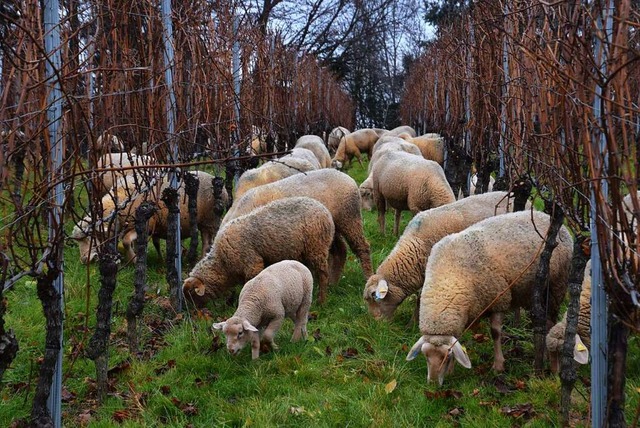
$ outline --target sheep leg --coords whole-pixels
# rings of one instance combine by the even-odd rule
[[[247,332],[252,335],[251,336],[251,340],[252,358],[254,360],[258,358],[259,358],[260,350],[260,339],[259,334],[258,332],[254,332],[250,331],[252,332]]]
[[[283,321],[283,316],[277,316],[276,318],[272,319],[264,331],[262,337],[260,341],[262,345],[267,346],[269,349],[274,350],[278,349],[278,346],[275,344],[274,339],[275,335],[280,328]]]
[[[346,263],[347,253],[346,245],[342,237],[336,234],[330,249],[328,262],[329,266],[329,284],[336,284],[340,281],[342,272]]]
[[[380,231],[380,232],[383,236],[385,233],[385,228],[386,202],[384,198],[380,194],[376,201],[376,205],[378,212],[378,220]]]
[[[399,209],[395,209],[395,214],[394,231],[394,235],[397,236],[399,235],[399,226],[401,219],[401,215],[402,211]]]
[[[319,287],[319,294],[318,301],[321,305],[326,301],[328,288],[329,278],[329,270],[328,257],[321,257],[309,260],[309,264],[312,266],[314,271],[317,272]]]
[[[296,313],[296,317],[294,325],[294,329],[291,341],[294,342],[298,341],[302,339],[306,340],[307,336],[307,330],[308,314],[311,303],[309,299],[304,299],[308,301],[303,302]]]
[[[152,242],[155,249],[158,255],[159,259],[162,259],[162,254],[160,244],[160,238],[156,236],[153,236],[152,238]]]
[[[491,334],[494,341],[494,361],[493,368],[496,372],[500,372],[504,371],[504,357],[502,352],[501,341],[501,332],[503,321],[503,314],[498,312],[491,314],[490,320],[491,324]]]

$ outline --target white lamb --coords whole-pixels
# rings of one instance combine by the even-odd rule
[[[312,301],[313,279],[311,272],[301,262],[290,260],[285,260],[267,267],[259,274],[245,284],[240,293],[238,306],[233,316],[226,321],[213,324],[214,329],[222,330],[226,337],[227,347],[230,353],[236,355],[244,348],[247,343],[251,343],[252,359],[258,359],[261,344],[274,349],[278,349],[273,339],[280,328],[285,317],[290,318],[294,323],[294,329],[291,341],[296,341],[307,338],[307,323],[310,306]],[[258,331],[264,328],[261,339]]]

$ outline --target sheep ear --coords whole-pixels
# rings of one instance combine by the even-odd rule
[[[587,348],[582,341],[578,334],[576,334],[575,337],[574,356],[574,360],[580,364],[587,364],[589,359],[589,352]]]
[[[452,351],[455,358],[462,366],[468,369],[472,367],[470,360],[467,354],[466,350],[455,337],[451,338]]]
[[[215,323],[211,326],[215,329],[218,330],[222,330],[225,326],[226,325],[226,321],[223,322]]]
[[[426,343],[426,338],[427,337],[423,336],[418,339],[418,340],[412,347],[409,352],[406,358],[406,361],[410,361],[414,359],[419,355],[422,350],[422,346]]]
[[[388,285],[386,280],[380,280],[377,285],[377,287],[375,293],[375,299],[376,301],[380,301],[384,299],[388,292]]]
[[[249,331],[258,332],[258,329],[252,325],[246,320],[243,320],[242,324],[244,329]]]

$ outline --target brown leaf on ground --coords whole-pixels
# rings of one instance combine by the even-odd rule
[[[119,364],[108,370],[108,377],[112,377],[116,375],[120,374],[126,371],[131,368],[131,364],[129,360],[124,360]]]
[[[515,383],[515,388],[519,390],[525,390],[526,388],[526,382],[522,380],[517,380]]]
[[[199,320],[211,321],[213,318],[213,316],[210,310],[206,308],[196,310],[195,318]]]
[[[450,398],[460,399],[463,395],[461,391],[449,390],[438,390],[434,392],[430,391],[425,391],[424,394],[427,398],[431,399],[435,399]]]
[[[310,312],[308,316],[308,320],[310,320],[314,321],[318,319],[318,313],[314,311],[312,312]]]
[[[397,381],[398,380],[394,379],[392,381],[385,385],[385,391],[388,395],[389,394],[395,390],[397,385]]]
[[[169,395],[171,391],[171,388],[169,387],[170,386],[164,385],[160,387],[160,392],[164,395]]]
[[[319,328],[317,328],[317,329],[313,331],[312,336],[313,336],[315,341],[317,342],[321,340],[322,339],[322,335]]]
[[[133,415],[130,410],[124,409],[120,410],[116,410],[113,414],[112,417],[116,422],[121,423],[125,421],[126,420],[133,418]]]
[[[76,418],[76,420],[80,426],[87,426],[91,421],[92,417],[95,412],[93,409],[85,409],[84,411],[79,414]]]
[[[448,412],[449,415],[455,418],[456,417],[458,417],[464,414],[464,408],[459,407],[455,407]]]
[[[482,343],[488,341],[489,339],[485,334],[479,333],[473,335],[473,339],[478,343]]]
[[[523,404],[518,404],[511,406],[505,406],[500,409],[501,413],[516,418],[523,418],[527,419],[532,417],[535,413],[532,403],[525,403]]]
[[[512,393],[515,389],[512,385],[507,384],[503,378],[504,377],[498,376],[494,379],[493,383],[496,388],[497,391],[503,394]]]
[[[341,355],[345,358],[354,358],[358,356],[358,350],[354,348],[347,348],[347,349],[342,351]]]
[[[325,351],[326,356],[331,356],[332,354],[332,348],[330,346],[326,346]]]
[[[172,359],[172,360],[167,361],[164,365],[154,370],[155,374],[160,375],[173,368],[176,366],[176,361]]]
[[[187,404],[181,407],[182,412],[187,416],[194,416],[198,414],[198,409],[191,403],[187,403]]]
[[[480,391],[478,388],[475,388],[472,393],[471,395],[475,397],[476,395],[477,397]]]
[[[65,403],[68,403],[75,400],[76,396],[76,394],[72,392],[70,392],[67,388],[63,386],[61,394],[61,401]]]

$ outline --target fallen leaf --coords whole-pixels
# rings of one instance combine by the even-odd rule
[[[447,413],[451,416],[454,417],[458,417],[464,413],[464,409],[462,408],[457,407],[452,409]]]
[[[201,320],[210,321],[214,318],[210,310],[206,308],[202,308],[204,309],[200,309],[196,310],[196,319]]]
[[[433,399],[450,398],[460,399],[463,395],[462,392],[453,390],[439,390],[434,392],[430,391],[425,391],[424,394],[427,398]]]
[[[348,348],[342,352],[341,355],[345,358],[354,358],[358,356],[358,352],[357,349],[353,348]]]
[[[331,356],[332,354],[332,348],[329,346],[328,345],[325,349],[325,352],[326,356]]]
[[[130,411],[126,409],[122,409],[124,410],[117,410],[113,413],[112,417],[116,422],[121,423],[128,419],[132,419],[132,415]]]
[[[397,383],[396,379],[393,379],[392,381],[385,385],[385,391],[388,395],[389,394],[394,391],[397,385]]]
[[[187,416],[193,416],[198,414],[198,409],[191,403],[189,403],[181,407],[182,412]]]
[[[513,392],[514,390],[513,386],[507,384],[501,376],[499,376],[494,379],[494,387],[495,385],[497,391],[503,394],[505,394]]]
[[[319,328],[317,328],[312,334],[313,337],[316,342],[320,341],[322,339],[322,335]]]
[[[407,344],[403,344],[401,348],[401,349],[403,352],[404,353],[408,353],[409,349],[410,349],[408,345]]]
[[[515,383],[515,388],[517,388],[519,390],[525,390],[526,388],[526,382],[522,380],[517,380]]]
[[[472,396],[477,396],[479,394],[480,390],[476,388],[475,388],[472,393]]]
[[[531,403],[526,403],[522,404],[517,404],[513,406],[505,406],[501,408],[501,412],[506,415],[516,418],[520,418],[522,417],[527,419],[533,416],[535,412]]]
[[[160,387],[160,390],[163,395],[169,395],[171,391],[171,388],[169,386],[165,385],[164,385]]]
[[[310,312],[308,316],[308,320],[310,320],[314,321],[318,319],[318,313],[314,311],[315,312]]]
[[[484,334],[480,333],[473,335],[473,339],[478,343],[482,343],[488,341],[488,337]]]
[[[108,370],[108,377],[111,377],[122,373],[126,371],[131,368],[131,364],[129,360],[124,360],[119,364]]]
[[[92,416],[94,412],[92,409],[85,409],[83,412],[78,415],[76,419],[80,425],[85,426],[89,424],[92,418]]]
[[[71,392],[65,387],[62,388],[61,397],[61,401],[65,403],[68,403],[72,401],[76,398],[76,394],[72,392]]]
[[[292,415],[297,416],[302,415],[306,412],[305,411],[304,407],[291,407],[289,410]]]

